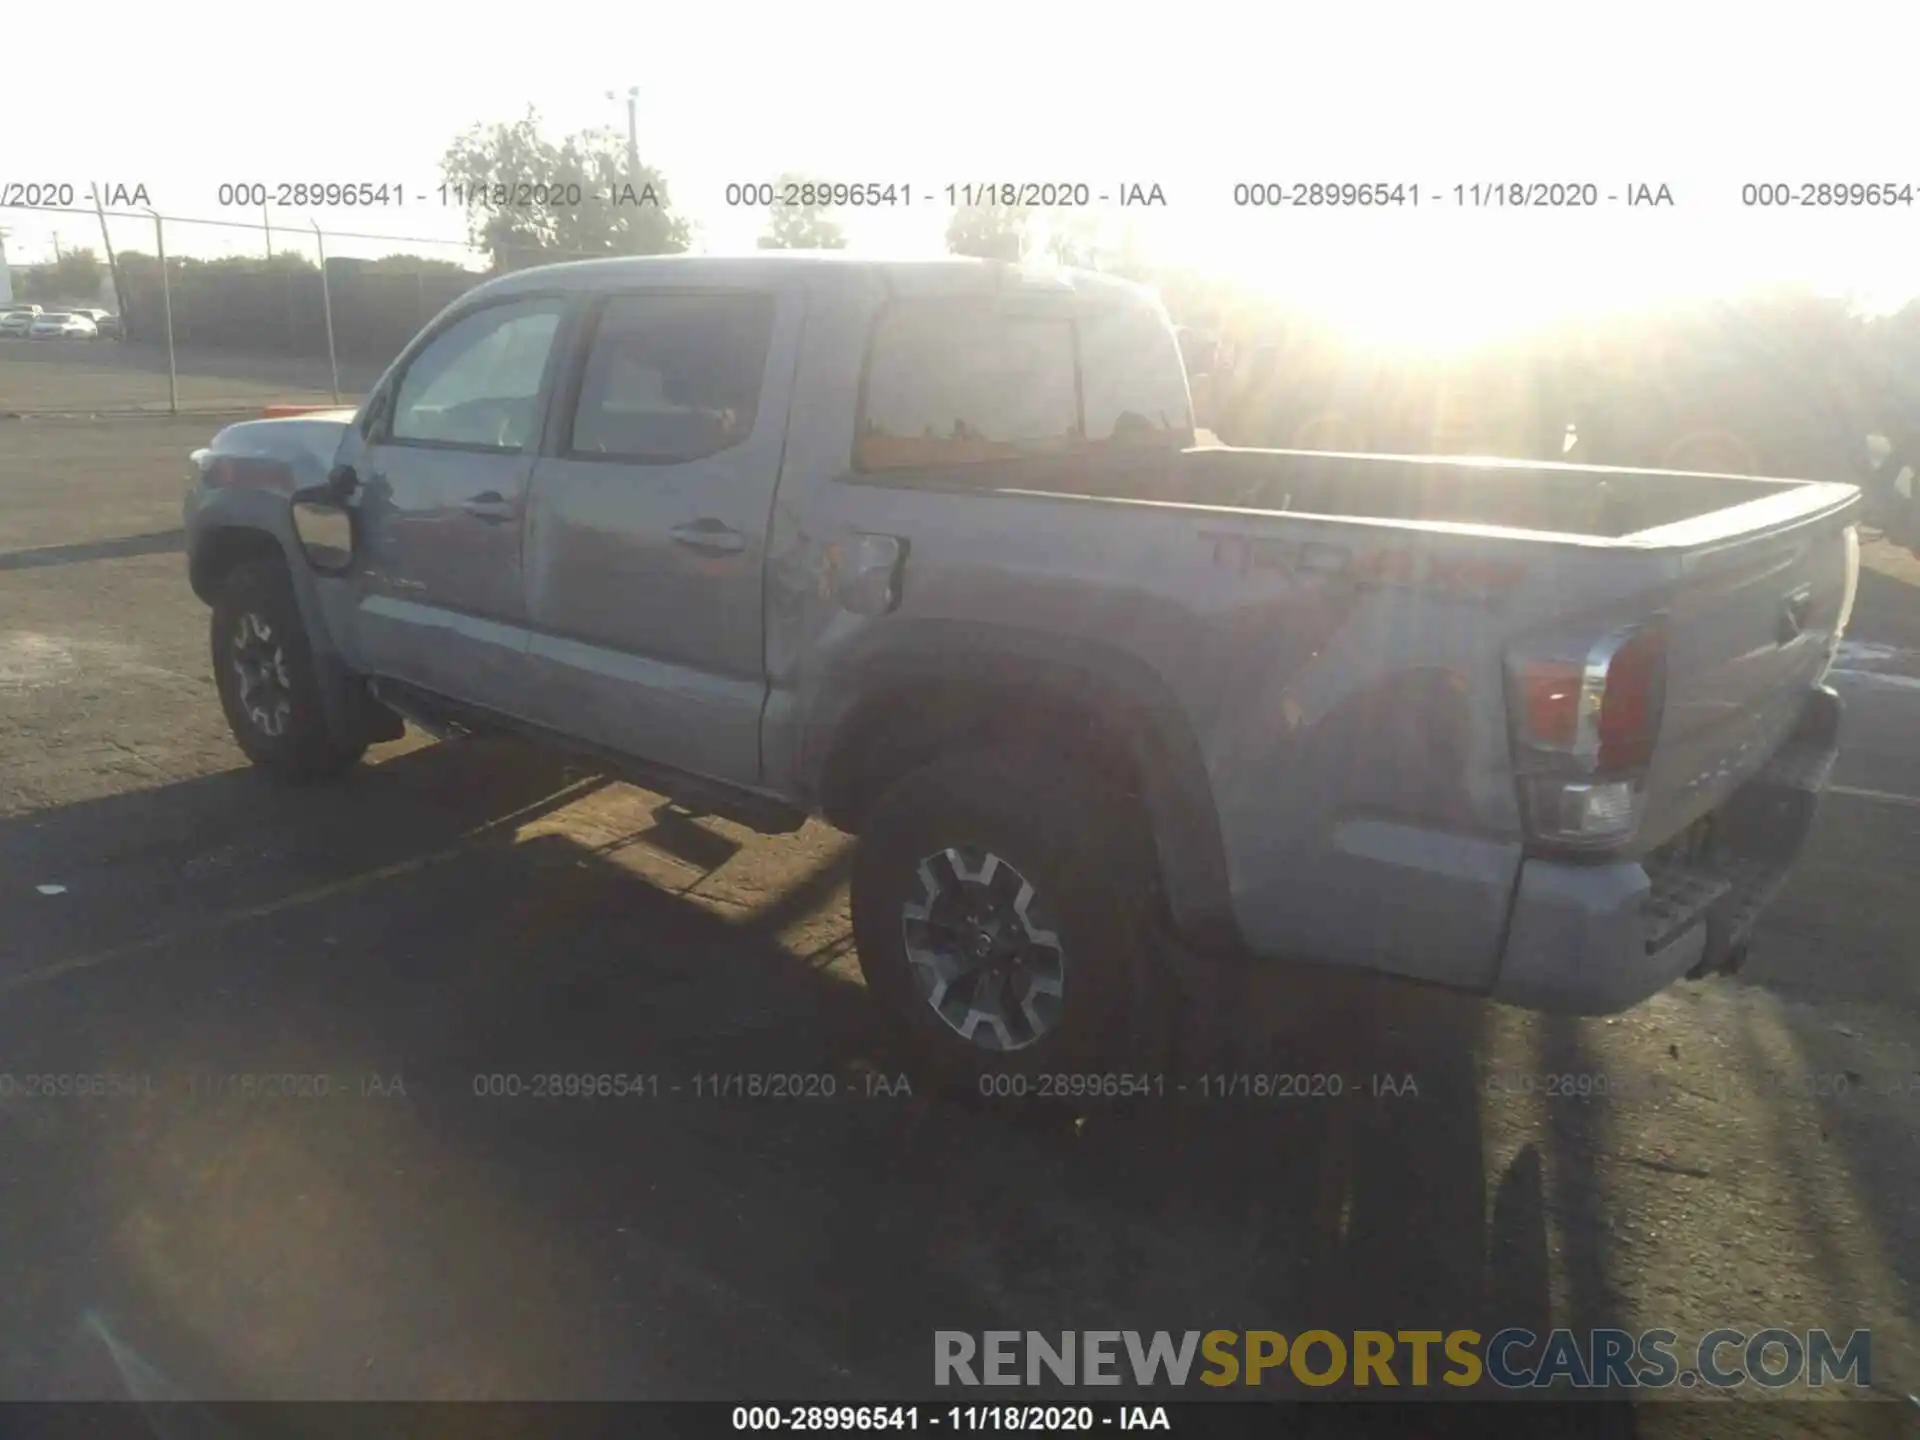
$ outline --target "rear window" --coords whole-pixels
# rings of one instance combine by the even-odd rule
[[[965,302],[898,302],[883,312],[872,339],[856,460],[858,468],[869,471],[920,468],[1068,453],[1080,442],[1081,430],[1073,323],[1067,316],[1003,314]]]
[[[1092,312],[1080,321],[1081,368],[1087,440],[1093,448],[1182,447],[1193,444],[1193,425],[1187,375],[1179,347],[1159,315],[1144,308],[1114,306]]]
[[[1152,311],[1119,307],[1022,311],[985,308],[976,300],[909,300],[889,304],[874,328],[857,436],[855,468],[870,473],[1064,456],[1141,443],[1192,443],[1186,386],[1176,347]]]

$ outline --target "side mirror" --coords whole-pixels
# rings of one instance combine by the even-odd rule
[[[358,485],[350,466],[338,466],[324,483],[295,491],[290,498],[293,527],[309,567],[322,576],[340,576],[349,572],[353,564],[355,545],[355,512],[346,502]]]

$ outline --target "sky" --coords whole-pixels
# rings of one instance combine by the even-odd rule
[[[10,182],[145,184],[153,207],[167,216],[259,221],[259,211],[220,208],[223,181],[398,181],[409,197],[399,209],[271,213],[275,246],[289,246],[309,224],[407,239],[329,242],[330,253],[462,253],[466,217],[437,201],[438,159],[460,129],[537,110],[550,134],[626,122],[624,91],[639,86],[639,146],[711,252],[751,247],[765,212],[725,206],[725,185],[797,169],[835,180],[911,182],[912,211],[848,218],[855,249],[939,251],[948,183],[1013,180],[1159,185],[1166,208],[1131,212],[1146,250],[1377,325],[1458,328],[1555,308],[1587,309],[1786,278],[1851,292],[1880,307],[1920,294],[1920,148],[1896,57],[1914,53],[1920,8],[1841,0],[1792,10],[1715,4],[1370,4],[1357,0],[1308,8],[1191,0],[1178,5],[1015,4],[618,6],[561,0],[449,23],[445,9],[342,1],[315,11],[188,0],[170,7],[125,8],[89,42],[84,85],[64,65],[13,66],[0,93],[0,191]],[[1236,182],[1386,181],[1420,185],[1422,206],[1361,213],[1235,207]],[[1593,183],[1603,198],[1642,183],[1672,193],[1673,206],[1548,211],[1461,207],[1452,187],[1506,180]],[[1913,206],[1867,210],[1745,208],[1742,184],[1825,180],[1913,183]],[[100,246],[96,220],[7,210],[0,217],[15,264],[51,258],[55,243]],[[12,55],[71,53],[76,39],[58,7],[38,5],[9,20]],[[205,255],[260,249],[261,232],[169,223],[169,252]],[[151,250],[148,222],[114,220],[115,244]]]

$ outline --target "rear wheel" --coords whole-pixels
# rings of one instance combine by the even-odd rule
[[[1129,1089],[1127,1066],[1157,1065],[1166,1005],[1153,949],[1153,878],[1144,826],[1092,783],[1064,771],[1061,763],[995,753],[944,758],[895,782],[863,824],[852,876],[852,914],[859,961],[869,989],[917,1076],[935,1088],[981,1095],[1118,1097]]]
[[[366,745],[339,745],[328,726],[320,680],[290,580],[282,563],[256,560],[236,567],[220,582],[211,611],[210,642],[216,683],[229,727],[249,760],[281,776],[305,780],[341,773],[362,758]]]

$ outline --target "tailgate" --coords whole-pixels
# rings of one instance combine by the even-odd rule
[[[1799,484],[1755,502],[1627,538],[1631,543],[1679,546],[1678,573],[1668,607],[1666,702],[1648,777],[1642,839],[1657,845],[1718,805],[1766,762],[1798,720],[1809,689],[1824,677],[1858,577],[1858,547],[1853,531],[1860,495],[1853,485]]]

